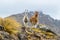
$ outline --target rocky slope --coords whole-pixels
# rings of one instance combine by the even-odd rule
[[[4,31],[0,31],[0,40],[59,40],[57,35],[53,32],[49,30],[43,29],[31,28],[25,27],[21,27],[21,30],[18,32],[21,32],[16,34],[18,35],[12,34],[11,34],[8,32]]]
[[[59,40],[59,36],[54,32],[48,29],[42,28],[37,28],[31,27],[23,26],[23,24],[20,24],[14,20],[10,18],[3,18],[5,19],[0,18],[0,40]],[[41,26],[40,24],[39,27]]]

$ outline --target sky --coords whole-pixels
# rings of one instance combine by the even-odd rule
[[[47,14],[51,16],[52,18],[60,20],[60,0],[0,0],[0,17],[6,17],[10,15],[15,14],[21,13],[25,11],[25,9],[28,9],[28,11],[43,11],[44,14]]]

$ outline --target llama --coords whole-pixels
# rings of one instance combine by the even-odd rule
[[[23,23],[25,27],[28,26],[28,20],[29,22],[28,16],[28,12],[29,11],[25,10],[25,14],[23,18]]]
[[[38,12],[36,11],[35,10],[34,14],[30,19],[31,24],[34,26],[35,26],[36,29],[37,25],[38,23],[39,25],[38,18]]]

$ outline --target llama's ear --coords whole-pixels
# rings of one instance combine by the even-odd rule
[[[25,9],[25,15],[28,15],[28,10]]]
[[[38,14],[38,11],[36,11],[34,12]]]
[[[35,16],[38,17],[38,11],[35,11]]]

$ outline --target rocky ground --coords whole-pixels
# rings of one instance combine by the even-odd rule
[[[42,29],[35,28],[23,27],[21,27],[21,31],[19,33],[15,34],[11,34],[5,31],[0,31],[0,40],[59,40],[57,35],[53,32],[49,30],[44,29],[40,28]]]
[[[32,27],[29,26],[29,27],[23,25],[18,23],[18,22],[15,21],[9,18],[3,19],[0,18],[0,40],[60,40],[60,37],[54,32],[49,29],[43,28],[39,28],[40,26],[38,28]]]

